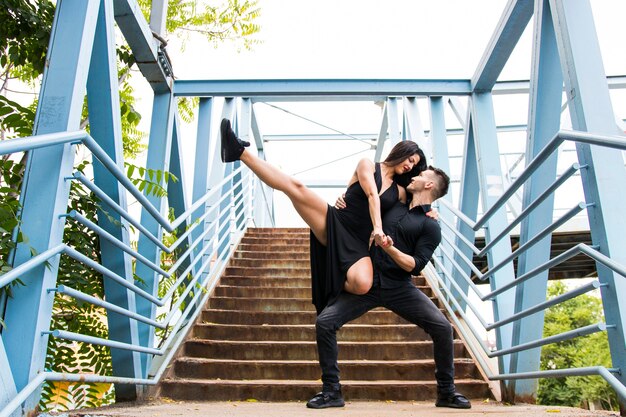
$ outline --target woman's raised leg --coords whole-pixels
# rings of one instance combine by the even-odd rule
[[[298,180],[286,174],[266,161],[259,158],[245,149],[250,144],[238,138],[232,128],[229,119],[223,119],[220,126],[221,144],[221,158],[223,162],[231,162],[239,159],[258,176],[260,180],[272,188],[284,192],[291,201],[295,209],[309,226],[316,237],[322,244],[326,245],[326,225],[327,203]]]
[[[244,149],[239,159],[254,172],[260,180],[272,188],[284,192],[290,200],[298,213],[311,229],[315,236],[322,244],[326,245],[326,218],[328,205],[321,197],[308,188],[300,181],[286,174],[266,161],[259,158],[249,151]]]

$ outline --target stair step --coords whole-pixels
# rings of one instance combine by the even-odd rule
[[[252,325],[275,324],[273,325],[290,324],[296,325],[305,324],[314,324],[316,316],[315,311],[265,312],[235,311],[230,310],[209,309],[202,312],[202,320],[206,323],[223,323]],[[350,323],[355,324],[369,324],[373,325],[386,324],[409,324],[408,322],[392,312],[384,310],[373,310]]]
[[[261,251],[250,251],[242,250],[238,249],[233,255],[233,259],[282,259],[305,260],[309,263],[310,257],[309,251],[267,251],[267,246]]]
[[[293,269],[306,269],[310,272],[310,263],[309,259],[290,259],[286,258],[280,259],[257,259],[242,258],[231,260],[230,265],[232,267],[255,268],[270,268]]]
[[[311,289],[311,280],[310,275],[303,277],[273,276],[247,276],[225,273],[220,280],[220,285],[233,286],[250,286],[273,287],[299,287]],[[420,288],[426,286],[425,278],[421,277],[413,277],[413,283]]]
[[[315,324],[295,325],[244,325],[222,324],[211,324],[199,323],[194,328],[193,337],[205,339],[241,340],[308,341],[316,341]],[[346,324],[338,334],[339,341],[368,341],[375,343],[382,341],[429,340],[431,339],[422,329],[412,324],[386,325],[368,325]]]
[[[311,280],[310,276],[297,278],[283,277],[255,277],[235,275],[225,275],[220,279],[220,284],[230,286],[236,286],[236,285],[244,287],[250,286],[273,287],[293,287],[308,288],[310,291],[311,285]]]
[[[294,228],[279,228],[263,227],[261,228],[248,228],[246,234],[254,235],[259,234],[263,235],[268,234],[281,234],[281,233],[293,235],[304,234],[308,236],[310,234],[310,230],[308,227]]]
[[[241,244],[248,244],[252,245],[257,244],[266,246],[273,245],[290,245],[288,246],[297,245],[310,245],[310,241],[309,237],[287,237],[271,236],[264,237],[254,236],[256,237],[244,236],[241,240]]]
[[[310,249],[310,245],[308,242],[307,244],[289,245],[271,245],[271,249],[277,253],[290,252],[299,252],[309,254]],[[237,248],[237,250],[248,251],[268,251],[268,244],[250,244],[240,243]]]
[[[310,278],[310,268],[268,268],[260,267],[248,268],[244,267],[228,266],[225,270],[225,275],[235,275],[247,277],[253,276],[258,278],[265,277],[304,278]]]
[[[294,299],[286,298],[245,298],[217,297],[215,296],[210,298],[208,304],[209,308],[214,308],[232,310],[259,311],[314,311],[314,307],[309,298]]]
[[[184,353],[185,357],[234,359],[243,360],[317,360],[317,347],[314,341],[279,342],[273,341],[234,341],[193,339],[185,342]],[[352,360],[363,359],[383,361],[394,360],[427,359],[432,358],[433,349],[431,341],[413,341],[385,342],[374,343],[362,342],[339,342],[339,360]],[[460,340],[455,340],[454,345],[454,358],[465,358],[469,357],[464,345]]]
[[[303,298],[242,298],[212,296],[209,300],[208,304],[209,308],[213,308],[231,310],[260,311],[313,311],[314,307],[309,297]],[[434,299],[435,303],[438,300]]]
[[[220,285],[215,288],[214,295],[218,297],[224,297],[247,298],[253,297],[264,298],[294,298],[311,300],[311,289],[304,287],[281,287],[233,286]]]
[[[177,378],[202,379],[270,379],[291,379],[295,378],[315,380],[320,377],[320,368],[317,360],[272,361],[268,360],[233,360],[198,358],[180,358],[175,363],[174,373]],[[424,380],[433,379],[435,372],[435,365],[433,359],[384,361],[362,360],[339,360],[342,378],[361,380]],[[460,378],[475,378],[479,375],[473,360],[459,359],[455,361],[455,377]]]
[[[220,285],[216,287],[213,295],[219,297],[226,297],[249,298],[253,297],[265,299],[268,298],[294,298],[311,300],[311,291],[310,287],[271,287],[249,286],[225,285]],[[420,287],[419,289],[434,300],[430,287]]]
[[[201,401],[217,401],[258,399],[264,401],[307,401],[320,390],[321,383],[317,381],[305,380],[272,380],[268,379],[244,381],[240,380],[226,380],[168,379],[163,380],[161,387],[163,396],[176,400]],[[418,401],[435,400],[437,387],[436,381],[362,381],[342,380],[342,392],[346,400],[369,400]],[[471,399],[487,398],[491,397],[487,384],[483,380],[475,379],[457,379],[455,382],[457,389]]]

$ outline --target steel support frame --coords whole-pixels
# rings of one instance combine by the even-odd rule
[[[532,63],[530,87],[526,157],[526,164],[532,161],[558,131],[560,127],[560,123],[563,79],[558,54],[555,35],[548,0],[536,0]],[[525,184],[522,209],[525,210],[556,178],[558,155],[556,151],[532,176]],[[516,287],[515,306],[516,313],[546,301],[548,274],[547,270]],[[553,222],[554,194],[536,208],[521,224],[519,245],[523,245]],[[513,345],[522,344],[543,338],[544,310],[515,322],[513,328]],[[547,262],[550,258],[552,236],[548,235],[519,257],[517,267],[517,277]],[[532,372],[540,369],[541,348],[536,348],[511,355],[511,372]],[[536,379],[510,381],[508,397],[517,401],[535,403],[538,384]]]
[[[87,98],[90,121],[90,134],[120,169],[124,169],[121,123],[119,108],[118,74],[114,26],[113,3],[107,0],[101,2],[87,84]],[[100,239],[102,265],[122,277],[132,277],[132,265],[130,255],[105,239]],[[126,191],[117,180],[98,160],[93,158],[94,183],[118,204],[122,209],[127,210]],[[107,319],[110,339],[129,344],[139,344],[137,321],[108,310]],[[128,222],[103,202],[98,212],[98,225],[124,244],[130,245]],[[136,378],[141,376],[139,353],[118,349],[111,349],[113,376]],[[135,294],[109,278],[103,277],[106,300],[130,311],[136,311],[136,303]],[[118,384],[115,388],[116,400],[135,400],[137,395],[136,386],[127,384]]]
[[[256,227],[274,227],[273,189],[266,185],[255,176],[252,176],[253,187],[255,199],[254,198],[253,217],[254,223]],[[264,135],[261,133],[252,101],[250,100],[251,133],[257,148],[257,154],[259,158],[265,160]]]
[[[154,94],[146,168],[154,170],[168,171],[171,158],[173,131],[175,100],[170,92]],[[135,284],[143,287],[146,291],[154,296],[158,296],[159,277],[158,273],[141,262],[137,262],[135,272],[140,281],[136,280]],[[142,234],[138,241],[138,253],[157,265],[160,265],[161,257],[161,250],[157,245]],[[163,228],[157,221],[146,209],[142,207],[141,214],[141,223],[149,232],[160,240],[163,236]],[[139,331],[139,341],[142,346],[152,347],[154,343],[154,329],[146,323],[138,323]],[[156,305],[143,298],[137,298],[137,312],[142,315],[151,319],[156,318]],[[167,219],[168,216],[165,197],[148,193],[147,189],[143,192],[147,200]],[[141,358],[141,367],[142,377],[146,377],[151,366],[152,355],[142,353]],[[144,178],[148,179],[147,171]],[[163,181],[160,185],[164,185]]]
[[[471,81],[472,88],[472,92],[492,91],[498,77],[525,29],[533,14],[533,1],[529,0],[509,0],[495,31]]]
[[[432,138],[426,136],[418,106],[417,97],[404,97],[403,104],[403,118],[405,129],[403,132],[403,140],[411,140],[417,143],[424,152],[427,159],[428,165],[432,161],[434,152]]]
[[[232,179],[221,186],[221,192],[217,197],[218,199],[226,196],[219,205],[219,212],[216,213],[219,230],[218,235],[218,242],[222,242],[218,247],[218,254],[226,253],[225,250],[229,242],[223,237],[230,232],[230,228],[223,228],[223,223],[231,221],[231,209],[233,202],[233,187],[234,179]],[[218,165],[213,167],[218,169],[211,173],[212,184],[216,184],[229,175],[242,163],[239,160],[232,163],[225,164],[221,162],[220,155],[221,147],[220,149],[219,134],[216,143],[214,164]],[[238,120],[237,113],[237,99],[232,97],[228,97],[224,99],[222,111],[222,118],[230,119],[233,130],[237,133]],[[220,258],[221,261],[226,262],[226,258]],[[228,218],[224,215],[228,212]]]
[[[210,168],[209,164],[212,121],[212,114],[214,99],[210,97],[205,98],[200,98],[198,108],[195,151],[194,170],[192,193],[192,203],[197,201],[205,195],[208,191],[208,183]],[[206,223],[206,219],[191,232],[191,240],[193,241],[199,237],[205,231]],[[200,219],[207,207],[206,203],[204,206],[199,208],[192,213],[190,223],[193,224]],[[198,247],[194,250],[194,257],[200,253],[202,248]],[[196,275],[201,265],[201,261],[194,269]]]
[[[503,181],[499,153],[499,147],[494,116],[492,96],[489,92],[472,94],[469,101],[469,109],[471,114],[474,133],[480,191],[483,212],[486,212],[503,193]],[[510,290],[496,296],[493,305],[493,314],[496,321],[507,317],[514,312],[514,291]],[[485,224],[485,239],[486,245],[507,226],[506,208],[502,207]],[[493,246],[487,256],[489,269],[493,267],[512,254],[510,241],[502,240]],[[490,284],[492,291],[514,280],[513,264],[510,262],[491,276]],[[496,343],[498,349],[504,349],[511,346],[512,325],[506,325],[496,330]],[[509,373],[509,357],[499,357],[498,361],[500,373]]]
[[[465,128],[464,154],[463,165],[461,172],[459,204],[459,210],[471,219],[477,219],[480,190],[478,167],[478,163],[474,135],[473,118],[467,108],[467,116],[463,119],[466,121]],[[473,250],[464,243],[460,236],[455,237],[455,245],[461,252],[454,255],[454,259],[457,264],[464,265],[463,258],[472,259],[474,254]],[[464,294],[468,294],[469,286],[463,276],[471,277],[471,270],[468,265],[463,272],[453,268],[452,277]],[[476,234],[471,226],[465,223],[459,218],[457,218],[456,228],[459,234],[469,241],[474,243]],[[460,299],[459,303],[464,310],[466,307],[464,300]]]
[[[430,124],[431,128],[430,135],[430,142],[432,149],[432,161],[434,165],[449,174],[450,172],[448,147],[445,118],[445,109],[443,97],[439,96],[429,97],[430,119]],[[453,270],[453,262],[442,254],[441,249],[437,249],[435,256],[439,256],[444,267],[449,271]],[[438,208],[440,216],[447,219],[453,219],[453,213],[445,206],[439,204]],[[443,241],[439,244],[444,246],[448,251],[452,250],[450,243]],[[450,191],[446,196],[442,197],[451,203],[453,203]],[[439,272],[443,281],[448,285],[446,276],[441,272]]]
[[[169,162],[169,173],[176,177],[177,180],[170,179],[164,187],[167,189],[167,205],[173,214],[174,218],[178,218],[187,211],[189,204],[185,187],[186,182],[185,177],[183,154],[183,146],[177,108],[176,100],[175,98],[172,105],[173,119],[170,159]],[[175,256],[177,260],[186,252],[193,242],[191,237],[187,236],[174,252]],[[190,264],[194,260],[193,251],[180,263],[176,272],[178,274],[187,269]],[[182,236],[191,224],[189,217],[178,226],[175,232],[178,237]],[[194,292],[190,291],[186,298],[185,306],[193,299]],[[181,285],[188,286],[193,277],[182,281]],[[198,263],[195,265],[202,265]]]
[[[377,162],[381,162],[385,142],[388,136],[391,143],[391,147],[402,140],[402,131],[399,122],[398,99],[395,97],[388,97],[385,103],[382,117],[378,140],[376,147],[374,160]]]
[[[79,130],[100,0],[60,0],[57,5],[44,73],[33,134]],[[71,175],[74,159],[74,144],[65,144],[30,151],[25,174],[21,197],[22,208],[21,219],[22,223],[21,232],[30,239],[28,243],[19,243],[16,249],[13,266],[17,266],[29,260],[32,256],[31,249],[40,253],[62,242],[65,219],[70,184],[65,178]],[[13,297],[8,299],[4,319],[6,325],[2,337],[16,390],[21,391],[44,367],[49,335],[42,333],[49,330],[55,293],[46,291],[55,287],[60,256],[55,256],[47,265],[36,268],[20,277],[25,286],[14,286]],[[39,402],[40,388],[22,406],[22,412],[33,411]]]
[[[575,130],[599,134],[624,135],[617,128],[611,102],[590,3],[586,0],[573,1],[549,0],[552,14],[572,125]],[[626,218],[620,210],[626,203],[624,194],[616,191],[615,187],[626,183],[626,171],[621,153],[609,148],[580,144],[576,145],[579,163],[587,165],[587,169],[580,171],[586,202],[593,205],[587,209],[593,244],[598,246],[600,252],[619,264],[626,265],[626,248],[624,242],[626,231]],[[613,367],[622,370],[616,376],[622,384],[626,384],[626,327],[626,279],[597,262],[598,279],[603,285],[601,291]],[[620,401],[621,414],[626,415],[626,404]]]

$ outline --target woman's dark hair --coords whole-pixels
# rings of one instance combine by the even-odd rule
[[[384,161],[385,164],[389,166],[395,166],[411,156],[417,154],[419,157],[419,162],[415,165],[411,171],[401,174],[393,176],[396,183],[405,188],[410,182],[412,178],[428,168],[426,158],[423,152],[415,142],[409,140],[398,142],[395,146],[394,146]]]

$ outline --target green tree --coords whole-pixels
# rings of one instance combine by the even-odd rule
[[[19,89],[36,91],[41,79],[54,16],[56,2],[49,0],[0,0],[0,140],[29,136],[32,132],[37,104],[37,94]],[[250,48],[257,42],[253,36],[260,29],[253,21],[260,15],[256,0],[226,0],[225,4],[218,6],[199,0],[169,0],[167,30],[175,36],[187,37],[194,32],[202,33],[211,44],[233,40],[238,47]],[[19,194],[27,154],[3,155],[0,160],[0,275],[11,269],[9,256],[16,243],[13,237],[15,229],[19,231]],[[135,108],[136,97],[131,79],[138,73],[132,52],[126,44],[119,44],[117,48],[119,86],[124,156],[131,161],[146,148],[143,142],[145,134],[137,128],[142,117]],[[104,375],[111,375],[111,360],[108,348],[81,343],[70,343],[50,338],[45,369],[61,372],[94,372]],[[98,337],[108,337],[104,309],[57,294],[55,298],[51,328],[71,331]],[[45,386],[42,396],[42,408],[47,409],[105,405],[113,400],[112,388],[107,384],[50,383]],[[57,282],[99,298],[104,298],[104,289],[101,275],[66,256],[61,256]],[[72,220],[67,220],[63,241],[99,263],[100,255],[98,235]],[[71,187],[67,210],[76,210],[92,221],[97,222],[98,199],[76,181]],[[158,185],[158,178],[172,179],[169,174],[152,169],[137,167],[131,162],[127,164],[129,177],[135,185],[149,193],[162,195],[165,190]],[[178,103],[185,121],[193,117],[192,100],[186,99]],[[81,128],[89,130],[89,114],[85,103]],[[138,0],[142,10],[149,16],[151,0]],[[90,161],[78,161],[75,169],[83,171]],[[16,233],[18,242],[28,238]],[[134,177],[135,167],[142,177]],[[20,103],[10,98],[20,96]]]
[[[537,398],[538,403],[546,405],[559,405],[579,407],[588,407],[592,403],[606,409],[616,409],[618,405],[616,395],[605,380],[600,377],[591,376],[587,377],[549,378],[540,380]],[[592,366],[611,366],[610,353],[606,333],[602,332],[561,342],[543,347],[541,355],[541,369],[545,370]],[[584,294],[548,309],[545,316],[544,338],[570,330],[604,321],[601,298],[588,294]],[[555,297],[568,291],[563,282],[555,282],[548,285],[548,297]]]

